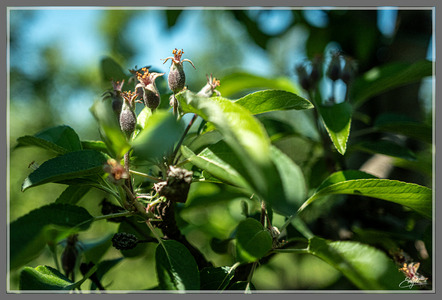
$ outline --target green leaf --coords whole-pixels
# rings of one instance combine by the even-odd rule
[[[148,125],[136,138],[132,143],[133,149],[133,155],[140,159],[147,160],[153,162],[160,160],[169,152],[173,152],[173,147],[175,143],[181,137],[183,130],[180,124],[172,114],[166,111],[157,110],[149,119]]]
[[[79,231],[88,229],[93,218],[84,208],[66,204],[51,204],[32,211],[28,214],[19,218],[10,224],[10,265],[12,270],[23,265],[37,257],[48,241],[56,241],[68,235]]]
[[[283,196],[271,198],[269,202],[273,209],[282,214],[287,216],[294,215],[306,198],[306,185],[303,173],[300,167],[296,164],[286,155],[273,145],[271,148],[271,158],[278,172],[280,178],[280,182],[275,180],[274,186],[274,190],[279,189],[283,191]]]
[[[100,151],[104,153],[109,154],[108,149],[106,145],[103,141],[97,141],[88,140],[84,141],[81,141],[82,146],[86,151],[86,149]]]
[[[258,221],[252,218],[248,218],[245,220],[240,222],[237,228],[236,237],[237,241],[236,246],[237,253],[241,261],[248,262],[253,262],[258,260],[266,255],[272,248],[272,238],[269,232],[263,228],[262,224]]]
[[[58,154],[64,154],[68,152],[82,150],[82,145],[77,134],[71,127],[64,125],[61,126],[53,127],[42,131],[38,133],[33,136],[24,136],[17,139],[18,145],[16,146],[37,146],[45,149],[50,150]]]
[[[113,158],[118,159],[122,158],[125,153],[130,150],[130,146],[120,128],[118,118],[112,109],[110,101],[105,101],[97,100],[93,105],[90,110],[97,121],[100,127],[100,132],[105,143],[107,147],[112,153]]]
[[[193,139],[188,143],[182,143],[185,145],[191,150],[195,153],[198,153],[204,148],[217,143],[223,139],[222,135],[219,131],[213,130],[215,131],[210,131],[200,135]]]
[[[314,107],[311,102],[306,99],[299,96],[293,93],[281,90],[266,90],[264,91],[259,91],[245,96],[235,101],[235,103],[240,105],[246,108],[253,114],[258,114],[272,111],[289,110],[293,109],[297,110],[301,110],[310,109]]]
[[[231,201],[238,198],[244,198],[246,199],[250,198],[250,193],[246,193],[246,191],[224,184],[213,183],[211,182],[203,181],[201,182],[194,182],[191,187],[188,198],[186,202],[186,209],[195,208],[199,208],[206,207],[212,204]]]
[[[52,267],[46,266],[37,266],[36,268],[26,267],[22,270],[20,274],[19,289],[22,290],[69,290],[73,288],[73,282],[71,281],[58,271]]]
[[[377,153],[399,158],[405,159],[411,161],[416,161],[416,155],[412,151],[407,148],[400,145],[394,142],[386,140],[381,140],[374,142],[366,141],[353,145],[352,148],[370,153],[376,154]]]
[[[91,186],[79,185],[69,185],[56,200],[55,203],[61,203],[74,205],[78,203],[78,202],[91,188]]]
[[[156,268],[160,289],[165,290],[199,290],[200,286],[200,279],[197,265],[193,257],[185,246],[180,243],[173,240],[164,240],[162,245],[157,246],[155,255],[156,261]]]
[[[146,106],[142,109],[142,110],[137,117],[137,123],[136,128],[132,136],[132,140],[134,140],[139,133],[145,128],[148,126],[148,121],[152,114],[152,113],[151,109]]]
[[[26,189],[50,182],[58,182],[64,180],[73,179],[84,176],[103,173],[103,165],[106,161],[105,157],[102,153],[92,150],[83,150],[81,151],[71,152],[51,159],[45,162],[37,169],[26,178],[22,185],[22,191],[25,191]]]
[[[396,62],[373,68],[361,76],[356,79],[352,86],[350,97],[356,109],[366,101],[375,96],[390,90],[394,88],[418,81],[428,76],[432,76],[433,63],[427,60],[421,60],[412,64],[400,62]]]
[[[121,66],[113,59],[109,57],[103,57],[101,60],[100,64],[102,77],[103,81],[108,82],[112,80],[117,81],[126,80],[127,82],[128,76],[124,72]]]
[[[330,106],[318,105],[317,109],[321,117],[323,123],[335,147],[341,155],[345,155],[347,143],[350,132],[351,122],[352,108],[349,102],[343,102]]]
[[[259,194],[264,195],[265,198],[271,195],[270,190],[271,188],[267,180],[271,166],[270,156],[270,141],[261,123],[256,119],[252,115],[248,110],[237,104],[227,99],[220,97],[200,97],[189,91],[185,91],[176,95],[182,113],[195,113],[202,117],[205,121],[213,123],[218,130],[222,133],[224,140],[231,148],[236,155],[240,163],[240,169],[246,171],[243,173],[236,169],[250,184]]]
[[[107,260],[100,261],[98,265],[97,270],[95,273],[97,277],[98,280],[101,280],[105,274],[120,262],[125,258],[121,257],[118,257],[118,258]],[[98,288],[97,287],[92,281],[90,290],[95,290]]]
[[[385,253],[373,247],[356,242],[350,241],[344,241],[332,242],[316,237],[312,237],[309,241],[308,251],[313,255],[318,257],[338,270],[350,280],[354,284],[359,288],[365,290],[393,290],[400,289],[399,284],[406,278],[399,272],[397,267],[391,259],[389,259]]]
[[[299,213],[312,202],[321,197],[332,194],[347,194],[364,196],[381,199],[403,205],[417,212],[430,219],[432,218],[432,190],[426,187],[411,183],[401,182],[402,181],[384,179],[370,178],[372,175],[357,171],[341,171],[331,175],[301,207]]]
[[[189,162],[202,169],[208,172],[217,178],[225,182],[235,186],[242,187],[247,187],[247,184],[241,175],[239,175],[237,171],[225,162],[214,153],[208,148],[206,148],[197,155],[185,146],[181,146],[181,151],[182,155],[189,160]]]
[[[426,124],[419,122],[413,120],[404,115],[390,114],[382,114],[375,120],[374,125],[375,128],[381,131],[387,132],[391,132],[403,135],[407,137],[413,138],[432,144],[432,127]]]
[[[284,90],[290,92],[295,93],[299,92],[298,88],[293,84],[292,80],[286,77],[272,78],[267,78],[246,73],[242,72],[232,73],[221,79],[221,85],[216,89],[221,93],[223,97],[230,97],[235,95],[241,92],[249,90],[255,90],[265,88]]]
[[[228,285],[233,278],[235,274],[233,268],[226,266],[222,267],[209,267],[203,268],[200,272],[201,286],[201,290],[224,290]]]

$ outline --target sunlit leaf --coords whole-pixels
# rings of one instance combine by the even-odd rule
[[[330,106],[319,105],[317,108],[318,110],[324,125],[335,147],[340,154],[344,155],[346,151],[347,143],[350,132],[351,122],[352,109],[351,105],[347,102],[343,102],[338,104],[334,104]]]
[[[71,290],[74,286],[73,282],[71,281],[58,271],[52,267],[46,266],[37,266],[36,268],[26,267],[21,271],[20,276],[19,289],[22,290]]]
[[[325,240],[317,237],[313,237],[309,241],[308,251],[312,254],[320,258],[341,272],[354,284],[359,288],[365,290],[393,290],[400,289],[399,284],[406,278],[399,272],[397,267],[391,259],[383,252],[373,247],[356,242],[350,241],[340,241],[334,242]]]
[[[427,218],[431,219],[432,215],[432,190],[426,187],[411,183],[394,180],[372,178],[372,176],[363,172],[355,171],[341,171],[331,175],[301,207],[299,211],[303,210],[312,202],[321,197],[332,194],[347,194],[364,196],[381,199],[399,204],[409,208],[421,214]]]

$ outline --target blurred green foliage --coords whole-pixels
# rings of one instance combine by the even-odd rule
[[[208,34],[203,46],[192,49],[192,59],[200,74],[214,74],[219,78],[241,70],[238,66],[256,63],[251,53],[265,57],[271,62],[263,72],[268,78],[283,77],[292,79],[296,87],[293,63],[302,56],[311,59],[316,54],[325,52],[335,45],[345,54],[356,59],[360,74],[378,65],[393,62],[415,62],[426,58],[432,31],[432,14],[430,10],[399,10],[394,34],[386,37],[377,29],[377,10],[324,10],[326,22],[324,26],[313,25],[307,16],[308,10],[279,11],[275,10],[202,10],[201,25]],[[24,39],[26,27],[31,26],[40,13],[36,10],[12,11],[10,42],[11,59],[10,76],[10,187],[10,205],[9,218],[11,222],[38,207],[54,202],[64,189],[61,185],[49,184],[21,193],[21,184],[30,172],[30,162],[40,163],[49,159],[50,155],[40,148],[16,148],[18,136],[32,135],[48,127],[65,123],[64,116],[77,107],[70,96],[77,95],[90,107],[109,86],[100,79],[99,64],[79,68],[64,59],[58,44],[48,44],[36,48],[39,68],[31,70],[20,64],[20,56],[33,51],[32,45],[28,45]],[[198,12],[173,10],[159,11],[110,10],[100,13],[99,30],[107,53],[102,54],[113,58],[123,66],[128,66],[133,57],[149,50],[137,48],[137,39],[149,39],[149,31],[161,28],[142,28],[144,19],[158,13],[163,21],[163,34],[173,36],[178,29],[187,28],[182,19]],[[254,284],[258,290],[327,289],[353,289],[352,284],[327,264],[312,256],[284,254],[273,258],[255,273]],[[279,120],[270,113],[257,116],[265,125],[273,143],[304,170],[310,189],[316,188],[324,178],[318,177],[326,167],[319,154],[320,150],[313,132],[310,139],[300,138],[300,132],[309,137],[309,121],[312,115],[289,111],[278,115]],[[364,128],[383,113],[401,113],[416,121],[432,124],[431,92],[431,86],[414,83],[377,96],[360,107],[361,118],[354,116],[350,138],[352,145],[371,138],[375,140],[381,137],[381,133],[375,132],[363,135]],[[241,201],[239,196],[234,202],[216,201],[197,210],[190,207],[180,214],[178,209],[179,221],[187,225],[184,233],[216,265],[231,265],[230,255],[217,255],[210,246],[212,238],[227,239],[243,216],[238,214]],[[309,226],[324,238],[339,238],[341,228],[351,229],[355,226],[365,227],[370,222],[370,228],[400,231],[397,218],[402,213],[394,206],[378,201],[361,201],[357,207],[349,207],[344,199],[333,206],[322,201],[315,203],[316,207],[323,205],[318,220]],[[127,259],[107,273],[102,282],[105,286],[112,283],[112,290],[126,290],[155,287],[149,285],[152,281],[142,279],[155,277],[154,262],[146,257]],[[399,161],[389,177],[432,187],[431,164],[422,172],[410,162]],[[188,202],[194,201],[220,192],[216,184],[201,183],[192,185]],[[79,203],[93,215],[100,215],[99,204],[105,194],[92,189]],[[81,140],[99,139],[97,125],[90,116],[77,130]],[[96,234],[80,233],[80,240],[95,239],[97,233],[105,235],[116,231],[116,224],[102,221],[91,225]],[[277,33],[266,29],[266,20],[281,13],[291,14],[288,22]],[[431,161],[432,152],[414,140],[407,140],[405,145],[425,161]],[[369,154],[350,154],[347,159],[349,168],[357,169],[369,158]],[[188,87],[201,86],[205,79],[188,73]],[[30,266],[52,263],[49,250]],[[422,260],[422,271],[431,273],[431,260]],[[290,119],[299,118],[308,120],[302,125],[290,126]],[[408,241],[402,246],[418,257],[417,250]],[[118,258],[119,252],[111,248],[106,255],[106,259]],[[11,275],[11,289],[18,288],[17,273]],[[411,229],[417,232],[426,226],[419,220]],[[131,34],[133,20],[143,34]],[[145,61],[155,68],[162,66],[160,62]],[[165,81],[157,85],[165,92],[167,87]],[[248,201],[250,210],[256,209],[254,202]],[[281,227],[283,221],[276,218],[274,224]],[[151,253],[154,247],[150,245],[144,250]],[[155,41],[149,41],[151,47],[155,47]],[[118,273],[118,281],[111,280]],[[172,49],[181,45],[168,45]],[[171,54],[164,52],[164,58]],[[24,53],[23,47],[29,47]]]

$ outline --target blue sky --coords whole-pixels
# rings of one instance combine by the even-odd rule
[[[39,63],[38,50],[48,44],[60,46],[64,61],[77,68],[88,65],[97,65],[103,55],[107,54],[106,46],[100,35],[98,26],[102,9],[56,8],[58,9],[38,9],[38,13],[31,25],[23,29],[24,38],[21,42],[22,52],[20,58],[11,53],[11,64],[20,66],[26,72],[33,74],[41,67]],[[179,23],[171,32],[167,32],[165,22],[161,15],[161,11],[147,11],[131,21],[129,31],[131,35],[126,37],[128,42],[136,41],[138,48],[147,50],[141,51],[129,62],[130,66],[142,66],[149,62],[159,62],[154,66],[167,73],[169,64],[163,65],[161,59],[171,54],[171,46],[185,49],[185,57],[194,57],[192,53],[201,51],[205,47],[210,50],[209,46],[204,43],[208,33],[202,25],[202,11],[191,14],[184,13],[180,16]],[[61,111],[67,124],[75,128],[90,121],[92,117],[88,110],[91,105],[90,97],[97,99],[100,95],[90,95],[79,94],[70,96],[67,105],[73,108]],[[276,13],[262,15],[260,20],[264,31],[270,34],[283,30],[291,21],[292,15],[287,9],[276,9]],[[248,54],[240,67],[252,73],[265,76],[266,70],[270,69],[271,63],[265,52],[255,49]],[[387,8],[378,11],[378,27],[385,36],[393,34],[397,12],[395,8]],[[305,17],[316,27],[326,27],[328,22],[327,16],[323,11],[315,9],[304,10]],[[298,55],[290,57],[286,64],[292,66],[304,58],[302,51],[293,51]],[[20,17],[19,11],[13,10],[11,14],[11,19]],[[154,48],[151,41],[155,41]]]

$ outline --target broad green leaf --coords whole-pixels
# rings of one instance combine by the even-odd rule
[[[108,82],[112,80],[117,81],[126,80],[127,82],[128,77],[124,72],[122,68],[115,60],[107,56],[102,58],[100,64],[102,77],[103,81]]]
[[[258,114],[272,111],[289,110],[293,109],[298,110],[310,109],[314,107],[311,102],[306,99],[299,96],[293,93],[281,90],[264,90],[249,94],[235,101],[235,103],[240,105],[246,108],[253,114]]]
[[[433,63],[427,60],[421,60],[412,64],[400,62],[396,62],[373,68],[361,76],[356,79],[352,86],[350,95],[355,108],[361,105],[370,98],[395,88],[411,83],[416,82],[428,76],[432,76]]]
[[[33,136],[24,136],[17,139],[18,144],[17,147],[22,146],[37,146],[49,150],[53,151],[58,154],[64,154],[68,152],[82,150],[82,145],[77,134],[71,127],[64,125],[60,126],[54,127],[41,131]]]
[[[237,253],[241,261],[248,262],[253,262],[258,260],[266,255],[272,248],[272,238],[269,231],[265,230],[260,222],[252,218],[248,218],[245,220],[240,222],[237,228],[236,237],[237,242],[236,247]]]
[[[227,183],[231,184],[235,186],[243,187],[247,187],[247,184],[241,175],[233,168],[228,164],[221,159],[214,153],[208,148],[206,148],[197,155],[185,146],[181,146],[181,151],[182,155],[189,160],[192,164],[208,172],[217,178]]]
[[[112,156],[117,160],[123,157],[123,155],[131,148],[120,128],[118,118],[112,109],[110,101],[105,101],[97,100],[93,105],[90,110],[99,124],[99,129],[103,139],[108,149],[112,152]]]
[[[79,185],[69,185],[56,200],[55,203],[61,203],[75,205],[91,188],[91,186]]]
[[[216,89],[220,91],[223,97],[231,97],[241,92],[245,91],[262,89],[263,88],[284,90],[290,92],[295,93],[299,92],[298,88],[293,84],[292,80],[286,77],[272,78],[267,78],[254,75],[247,73],[241,72],[236,73],[232,73],[221,79],[221,85]]]
[[[317,108],[326,129],[335,147],[340,154],[344,155],[346,151],[347,143],[350,132],[351,122],[352,108],[349,102],[343,102],[338,104],[334,104],[330,106],[319,105]]]
[[[160,289],[165,290],[200,290],[200,279],[197,265],[193,257],[185,246],[178,242],[173,240],[164,240],[162,245],[157,246],[155,255],[156,261],[156,270]]]
[[[133,151],[133,155],[140,159],[147,160],[153,162],[159,160],[169,152],[172,152],[174,144],[179,140],[183,132],[181,125],[176,120],[172,114],[166,111],[158,111],[149,118],[149,125],[132,141]]]
[[[74,283],[67,278],[57,270],[51,267],[42,265],[35,268],[28,267],[24,267],[20,274],[19,289],[22,290],[70,290],[74,288]]]
[[[26,189],[50,182],[57,182],[95,174],[99,174],[103,173],[103,165],[106,161],[105,157],[102,153],[92,150],[83,150],[81,151],[71,152],[51,159],[45,162],[25,179],[22,185],[22,191],[25,191]]]
[[[373,247],[356,242],[350,241],[342,241],[332,242],[316,237],[312,237],[309,241],[308,251],[334,267],[338,270],[360,289],[367,290],[393,290],[400,289],[399,284],[406,278],[398,270],[397,266],[394,263],[385,253]]]
[[[32,211],[28,214],[19,218],[10,224],[10,265],[12,270],[23,265],[37,257],[48,241],[55,238],[55,242],[69,234],[88,229],[92,220],[92,216],[84,208],[66,204],[51,204]]]
[[[201,286],[201,290],[224,290],[228,285],[235,275],[234,271],[231,267],[225,266],[223,267],[209,267],[203,268],[200,272]]]
[[[219,131],[213,130],[215,131],[210,131],[203,134],[199,135],[195,138],[191,140],[187,143],[182,143],[185,145],[191,150],[195,153],[198,153],[204,148],[217,143],[223,139],[222,135]]]
[[[332,194],[347,194],[364,196],[381,199],[399,204],[409,208],[417,212],[430,219],[432,218],[432,190],[426,187],[411,183],[408,183],[395,180],[371,178],[371,175],[362,172],[354,171],[341,171],[331,175],[301,207],[299,211],[303,210],[311,203],[320,197]]]
[[[403,115],[391,114],[382,114],[376,119],[374,123],[374,127],[380,131],[397,133],[408,137],[417,139],[432,144],[432,127],[426,124],[415,121]]]
[[[133,135],[132,136],[132,140],[136,138],[136,137],[143,129],[147,127],[149,118],[152,114],[152,113],[151,109],[146,106],[142,109],[142,110],[137,117],[137,125]]]
[[[408,160],[412,161],[416,161],[416,155],[412,151],[407,148],[400,145],[394,142],[386,140],[382,140],[374,142],[366,141],[353,145],[352,148],[370,153],[376,154],[377,153]]]
[[[215,97],[207,98],[198,96],[189,91],[185,91],[176,95],[180,108],[181,113],[195,113],[202,117],[205,121],[213,123],[216,128],[222,133],[224,140],[231,148],[238,158],[242,168],[246,173],[240,173],[254,188],[257,192],[265,197],[270,196],[270,186],[266,177],[270,175],[268,170],[271,166],[270,157],[270,141],[262,125],[252,115],[248,110],[237,104],[225,98],[219,97]]]
[[[294,215],[306,198],[306,185],[303,173],[300,167],[294,163],[291,159],[276,147],[272,145],[271,150],[271,158],[279,174],[280,182],[280,186],[276,186],[279,182],[275,180],[274,189],[279,189],[283,190],[283,197],[278,197],[272,198],[269,202],[273,209],[287,216]]]

